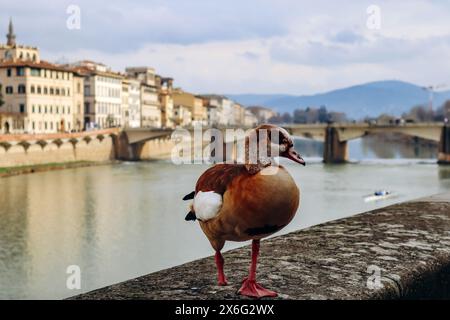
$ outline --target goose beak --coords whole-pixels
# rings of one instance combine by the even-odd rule
[[[304,160],[298,152],[292,147],[286,152],[285,152],[282,156],[300,164],[304,166],[306,165],[306,164]]]

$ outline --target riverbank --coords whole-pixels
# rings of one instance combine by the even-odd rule
[[[371,299],[446,298],[450,297],[450,212],[450,192],[399,204],[326,223],[262,241],[260,263],[258,267],[259,280],[264,285],[279,292],[280,299]],[[236,292],[242,279],[247,275],[251,249],[247,246],[224,253],[225,269],[229,282],[228,286],[222,287],[216,286],[216,272],[213,258],[209,257],[76,296],[70,299],[242,299]]]
[[[81,161],[58,163],[50,163],[34,165],[30,165],[13,167],[0,167],[0,178],[33,173],[49,171],[68,169],[75,168],[106,165],[118,163],[122,161],[114,160],[109,161],[96,162],[92,161]]]

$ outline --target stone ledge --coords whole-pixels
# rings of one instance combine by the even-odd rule
[[[319,225],[266,240],[261,243],[261,256],[258,268],[259,279],[262,284],[280,293],[279,299],[385,299],[408,298],[450,298],[450,194],[446,194],[395,205]],[[225,253],[225,271],[230,284],[225,287],[217,287],[215,265],[212,257],[202,259],[76,296],[70,299],[243,299],[236,292],[247,273],[250,261],[250,247],[246,246]],[[380,273],[382,287],[377,287],[377,281],[372,281],[378,269]],[[374,284],[371,289],[367,284]]]

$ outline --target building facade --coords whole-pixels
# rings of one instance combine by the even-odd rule
[[[83,129],[79,120],[83,118],[81,105],[83,100],[79,74],[73,69],[53,64],[40,59],[38,49],[34,47],[23,46],[15,44],[15,36],[13,32],[12,22],[10,22],[9,31],[7,37],[7,45],[0,45],[0,83],[2,88],[3,104],[0,108],[0,133],[50,133],[75,131]]]
[[[175,126],[174,112],[173,89],[173,80],[172,78],[157,76],[156,79],[156,84],[158,89],[159,101],[161,106],[162,128],[174,128]]]
[[[130,84],[128,80],[126,79],[122,79],[122,85],[121,96],[122,102],[121,107],[122,121],[122,125],[125,129],[129,127],[129,96]]]
[[[249,110],[245,109],[244,114],[244,125],[247,127],[254,127],[258,124],[258,120],[256,116]]]
[[[84,121],[87,129],[100,128],[106,128],[122,126],[122,96],[121,98],[123,76],[118,73],[112,71],[104,65],[90,61],[81,61],[72,65],[78,73],[84,77]]]
[[[126,72],[127,76],[139,80],[141,84],[140,90],[141,92],[140,104],[141,112],[141,127],[160,128],[162,125],[162,115],[160,101],[159,103],[158,89],[156,85],[156,78],[155,69],[148,67],[127,67]]]
[[[206,125],[208,117],[207,110],[204,103],[203,97],[195,95],[191,93],[184,91],[180,89],[175,89],[173,92],[174,109],[175,108],[180,111],[178,113],[180,114],[181,110],[185,109],[190,111],[191,117],[191,121],[190,125],[195,125],[197,124]],[[180,120],[179,115],[176,119]],[[182,124],[177,123],[181,126]],[[186,111],[183,112],[186,114]],[[186,124],[183,125],[186,126]]]
[[[228,126],[233,125],[234,121],[234,102],[226,97],[221,95],[203,95],[202,97],[208,100],[208,105],[216,107],[215,114],[217,125],[222,126]]]
[[[128,123],[129,127],[134,128],[139,128],[141,125],[141,85],[140,81],[132,78],[126,78],[129,84],[128,99],[128,111],[129,109]]]

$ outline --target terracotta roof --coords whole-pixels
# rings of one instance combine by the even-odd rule
[[[74,67],[70,69],[72,69],[79,73],[79,74],[87,76],[88,75],[97,75],[109,77],[113,77],[118,79],[122,79],[125,77],[119,73],[117,73],[110,71],[101,71],[93,69],[86,67]]]
[[[97,75],[107,77],[115,78],[119,79],[123,79],[125,77],[119,73],[114,72],[110,71],[101,71],[85,67],[74,67],[73,69],[75,70],[82,75],[88,76],[86,75]]]
[[[51,70],[58,71],[74,72],[73,68],[70,68],[58,65],[45,61],[42,60],[39,62],[20,60],[11,60],[9,61],[1,61],[0,64],[0,68],[15,67],[23,67],[38,68]]]

